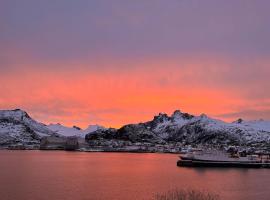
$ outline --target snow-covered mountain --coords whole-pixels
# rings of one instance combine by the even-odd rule
[[[217,119],[213,119],[203,114],[199,116],[194,116],[187,113],[183,113],[177,110],[170,116],[161,113],[152,120],[144,123],[126,125],[118,129],[100,130],[86,135],[87,140],[109,139],[126,140],[134,142],[145,142],[162,144],[168,142],[180,142],[184,144],[199,144],[222,145],[236,145],[269,146],[270,142],[270,122],[261,120],[257,121],[239,121],[231,123],[227,123]]]
[[[270,122],[262,120],[246,121],[240,119],[232,123],[228,123],[215,119],[209,117],[203,114],[199,116],[195,116],[187,113],[183,113],[178,110],[169,116],[163,112],[153,118],[153,120],[147,122],[136,124],[129,124],[117,129],[111,128],[107,129],[97,125],[93,125],[83,130],[76,126],[70,127],[66,127],[59,124],[51,124],[47,126],[34,120],[24,111],[18,109],[14,110],[0,110],[0,147],[21,144],[26,146],[33,145],[39,145],[41,139],[45,136],[54,136],[58,137],[73,136],[80,136],[82,141],[84,137],[91,147],[91,141],[95,145],[100,146],[104,145],[119,146],[118,143],[122,145],[131,145],[136,143],[143,144],[163,145],[180,143],[184,145],[192,144],[205,145],[224,145],[222,146],[234,145],[258,147],[270,150]]]
[[[247,129],[252,129],[256,131],[265,131],[270,132],[270,121],[266,121],[261,119],[259,120],[245,121],[241,119],[236,120],[238,121],[232,122],[236,124],[237,124],[242,127],[249,128]]]
[[[62,125],[58,123],[56,124],[51,124],[47,125],[47,126],[50,130],[59,134],[59,135],[66,136],[76,136],[84,138],[86,134],[96,131],[100,129],[105,129],[104,127],[97,125],[89,125],[86,129],[82,129],[76,126],[71,127],[67,127]]]
[[[25,144],[23,145],[39,144],[41,138],[45,136],[48,136],[55,135],[55,133],[49,129],[45,125],[34,120],[29,116],[26,112],[19,109],[14,109],[16,110],[0,110],[0,146],[6,146],[16,144]]]

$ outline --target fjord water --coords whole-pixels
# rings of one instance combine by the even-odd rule
[[[151,199],[155,193],[164,191],[174,188],[189,188],[206,190],[217,193],[224,199],[247,200],[256,199],[265,200],[270,198],[270,192],[269,188],[270,180],[270,169],[236,169],[180,168],[175,165],[179,155],[169,154],[146,154],[124,153],[92,153],[76,152],[54,151],[0,151],[0,199],[3,200],[58,200],[62,199],[69,200],[80,199],[84,200],[91,199],[115,199],[119,200],[124,199]]]

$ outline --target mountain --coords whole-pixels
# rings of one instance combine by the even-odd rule
[[[19,109],[14,109],[16,110],[0,110],[0,146],[19,145],[17,144],[28,145],[35,145],[39,144],[42,137],[46,136],[57,135],[54,132],[47,128],[47,126],[32,119],[26,112]]]
[[[24,111],[17,109],[15,110],[0,110],[0,147],[20,146],[21,145],[30,148],[39,148],[40,141],[43,140],[44,149],[51,146],[57,149],[60,145],[65,146],[68,139],[73,142],[78,141],[80,148],[96,150],[121,151],[140,150],[150,152],[154,152],[158,151],[163,152],[178,152],[179,148],[187,145],[191,145],[207,147],[227,147],[231,145],[246,147],[253,147],[257,149],[270,151],[270,122],[262,120],[248,121],[240,119],[234,122],[230,123],[208,117],[204,114],[196,116],[176,110],[171,116],[164,113],[160,113],[151,120],[143,123],[125,125],[118,129],[111,128],[107,129],[98,125],[90,125],[87,129],[82,129],[76,126],[70,127],[66,127],[59,124],[51,124],[47,126],[34,120]]]
[[[240,121],[231,123],[227,123],[220,120],[210,118],[204,114],[196,116],[176,110],[171,116],[161,113],[153,118],[153,120],[143,123],[126,125],[118,129],[99,130],[86,135],[86,140],[91,143],[94,140],[98,140],[102,141],[107,140],[116,140],[144,143],[162,144],[171,143],[180,143],[183,145],[205,145],[218,146],[225,145],[223,146],[232,145],[263,147],[268,148],[270,141],[270,122],[261,120],[257,121]]]
[[[51,124],[47,125],[47,128],[54,132],[58,133],[59,135],[66,136],[76,136],[84,138],[87,133],[90,133],[96,131],[100,129],[104,129],[104,127],[97,125],[90,125],[85,129],[84,130],[76,126],[71,127],[67,127],[62,125],[58,123],[56,124]]]

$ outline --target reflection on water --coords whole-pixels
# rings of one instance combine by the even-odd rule
[[[156,192],[164,192],[169,189],[176,188],[187,188],[202,189],[218,193],[224,199],[250,200],[253,199],[268,200],[270,196],[269,186],[270,182],[270,169],[234,169],[180,168],[176,166],[178,155],[166,154],[145,154],[123,153],[89,153],[75,152],[53,151],[0,151],[0,200],[12,200],[16,199],[25,200],[33,199],[37,200],[60,199],[72,200],[78,199],[150,199]]]

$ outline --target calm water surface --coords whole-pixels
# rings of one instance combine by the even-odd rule
[[[231,200],[254,200],[252,199],[266,200],[270,199],[270,169],[208,169],[180,168],[176,166],[178,155],[166,154],[145,154],[123,153],[91,153],[75,152],[53,151],[0,151],[0,200],[62,200],[112,199],[151,199],[156,192],[163,191],[173,188],[196,188],[208,190],[220,194],[222,199]]]

